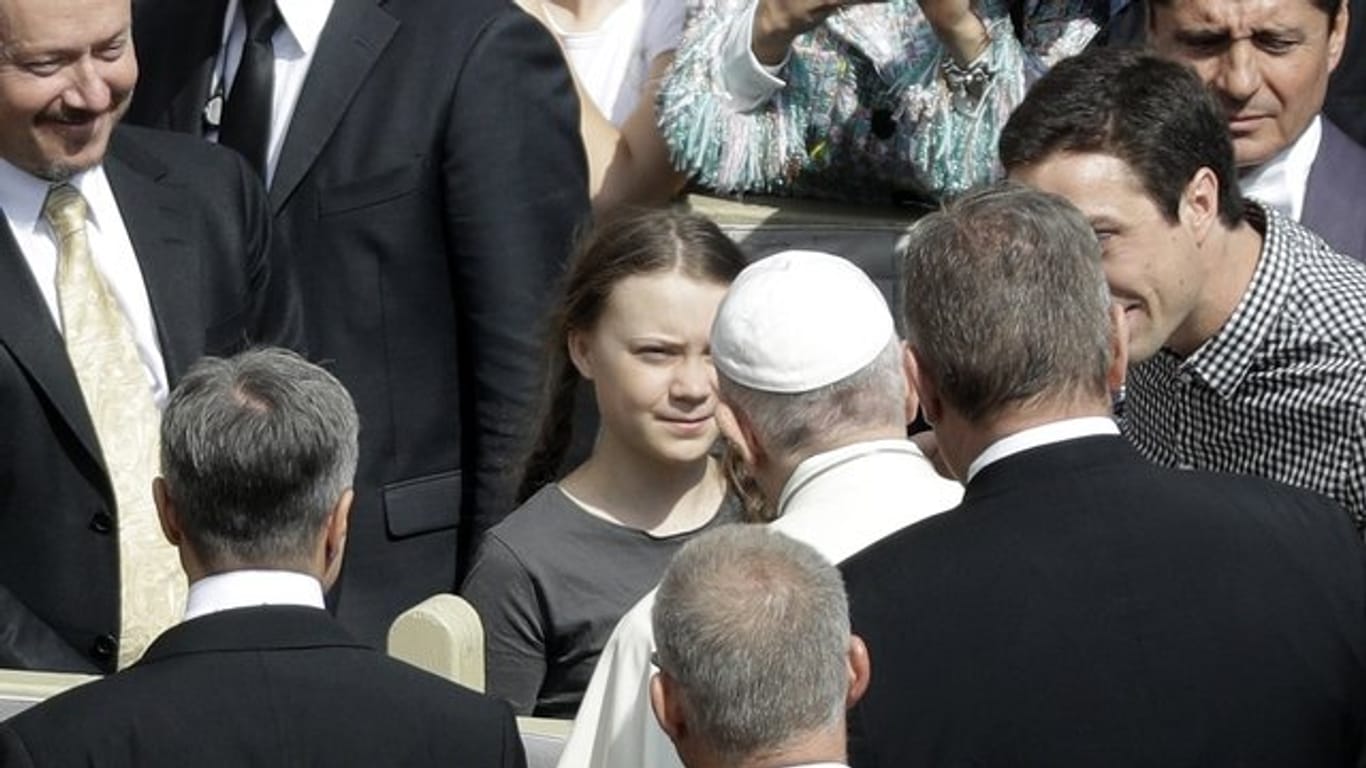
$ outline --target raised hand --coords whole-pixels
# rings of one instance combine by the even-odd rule
[[[919,6],[939,39],[958,65],[967,66],[985,50],[991,39],[984,24],[971,9],[969,0],[916,0]]]
[[[782,62],[793,40],[798,36],[818,26],[832,13],[859,0],[759,0],[756,8],[752,32],[752,49],[757,59],[765,65],[774,66]]]

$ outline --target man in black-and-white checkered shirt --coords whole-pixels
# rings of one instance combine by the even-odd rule
[[[1069,199],[1085,213],[1102,242],[1107,277],[1114,300],[1125,310],[1131,367],[1120,421],[1124,432],[1142,453],[1161,464],[1259,475],[1324,493],[1344,505],[1361,527],[1366,517],[1366,267],[1334,252],[1311,231],[1239,195],[1229,130],[1218,107],[1191,70],[1139,52],[1111,50],[1085,54],[1061,65],[1040,80],[1003,130],[1000,156],[1011,177]]]
[[[1244,216],[1254,228],[1264,232],[1259,266],[1238,307],[1217,334],[1184,359],[1165,347],[1145,363],[1131,367],[1121,428],[1141,452],[1158,463],[1260,475],[1324,493],[1344,504],[1361,528],[1366,507],[1366,269],[1335,252],[1306,229],[1249,200]]]

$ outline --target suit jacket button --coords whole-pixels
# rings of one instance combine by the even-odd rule
[[[97,637],[94,642],[90,652],[93,657],[100,661],[106,661],[114,657],[117,652],[118,645],[116,637],[112,634],[106,634]]]
[[[107,513],[102,511],[96,513],[91,519],[89,523],[89,528],[93,531],[100,534],[109,534],[113,529],[113,518]]]

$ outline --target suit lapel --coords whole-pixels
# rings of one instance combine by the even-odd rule
[[[217,14],[210,14],[193,33],[198,38],[183,46],[176,46],[186,58],[181,69],[171,71],[185,71],[183,86],[175,95],[170,103],[170,128],[202,137],[204,130],[203,109],[208,97],[216,55],[222,35],[220,26],[224,9],[219,8]],[[185,4],[190,8],[201,4],[197,2]],[[219,24],[208,23],[215,19],[219,20]]]
[[[164,43],[158,50],[147,52],[150,57],[144,64],[145,68],[156,67],[158,71],[143,87],[164,87],[171,92],[160,97],[149,93],[154,103],[168,104],[164,114],[142,115],[140,122],[157,127],[202,136],[204,130],[203,109],[208,97],[214,66],[221,43],[227,0],[196,0],[192,2],[161,3],[149,12],[159,14],[160,18],[148,19],[148,25],[157,27],[152,34]]]
[[[1366,253],[1357,253],[1346,249],[1352,244],[1361,243],[1358,247],[1366,248],[1366,243],[1362,243],[1362,231],[1360,212],[1361,201],[1356,189],[1347,187],[1346,182],[1357,186],[1366,172],[1366,153],[1327,119],[1323,119],[1319,150],[1312,164],[1306,186],[1302,223],[1339,249],[1343,249],[1359,260],[1366,259]]]
[[[270,202],[274,213],[281,209],[330,138],[358,89],[398,28],[398,21],[377,6],[374,0],[336,0],[321,37],[298,101],[277,164],[270,191]]]
[[[204,133],[203,109],[208,97],[215,57],[209,56],[188,63],[186,85],[175,96],[171,102],[168,128],[202,137]]]
[[[52,319],[47,305],[8,226],[0,224],[0,285],[8,286],[5,300],[0,301],[0,344],[5,346],[70,428],[91,459],[103,469],[103,463],[96,434],[64,346],[64,341]]]
[[[198,358],[201,345],[198,333],[202,328],[196,286],[200,284],[199,263],[189,242],[184,239],[180,225],[191,215],[184,205],[184,197],[174,185],[164,183],[167,170],[161,163],[116,135],[105,163],[105,168],[138,261],[150,301],[169,381],[173,385],[190,364]]]

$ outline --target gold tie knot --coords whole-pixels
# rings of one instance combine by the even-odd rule
[[[75,234],[84,229],[87,215],[87,204],[80,192],[69,184],[56,184],[50,188],[43,207],[43,215],[61,242],[66,242]]]

